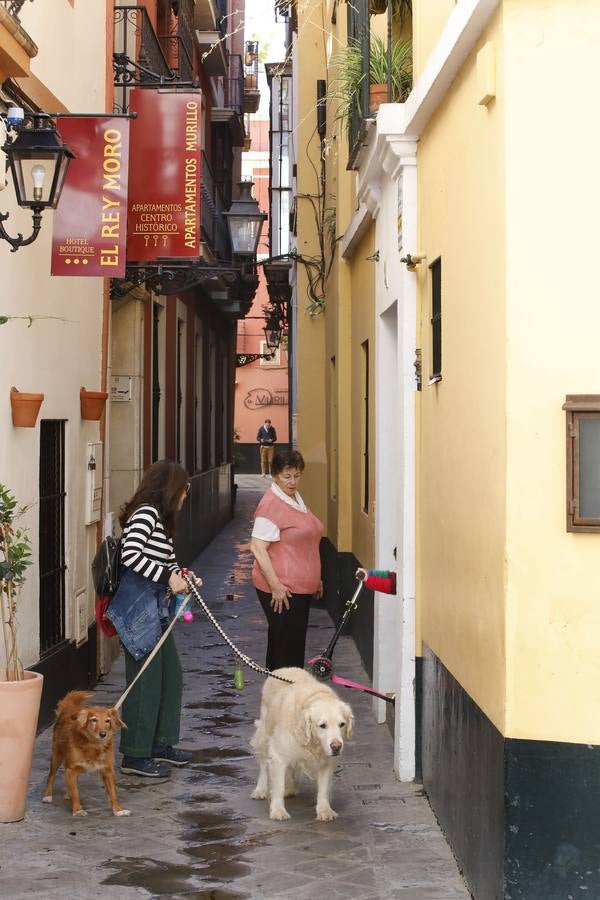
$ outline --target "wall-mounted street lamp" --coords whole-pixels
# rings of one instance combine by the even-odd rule
[[[265,334],[266,343],[267,347],[273,349],[277,349],[281,342],[281,336],[282,338],[281,330],[277,328],[269,328],[268,326],[263,329]]]
[[[240,197],[232,203],[230,209],[222,214],[226,220],[231,240],[233,255],[244,261],[255,261],[263,223],[268,217],[266,213],[261,212],[257,202],[251,195],[253,181],[243,181],[239,183]]]
[[[22,117],[15,114],[20,110],[12,108],[7,119],[9,125],[17,128],[14,140],[8,139],[1,149],[6,154],[15,190],[18,206],[33,210],[33,229],[31,235],[25,239],[20,233],[14,238],[9,235],[2,224],[10,215],[0,213],[0,237],[11,245],[12,252],[35,241],[41,228],[41,216],[44,208],[56,208],[58,203],[70,161],[75,155],[62,141],[50,117],[46,114],[38,113]]]

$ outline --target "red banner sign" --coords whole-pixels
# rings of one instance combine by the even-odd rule
[[[183,258],[198,257],[200,253],[200,166],[201,160],[200,139],[201,91],[177,93],[172,91],[138,89],[131,92],[130,109],[138,114],[131,127],[131,160],[129,183],[127,255],[129,262],[153,261],[160,257]]]
[[[58,207],[54,213],[51,270],[51,275],[121,277],[125,275],[126,253],[127,178],[129,158],[129,119],[107,116],[103,117],[72,117],[58,119],[58,129],[62,138],[76,155],[70,164]]]

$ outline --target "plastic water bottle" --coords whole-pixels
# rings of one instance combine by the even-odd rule
[[[184,621],[189,622],[193,621],[193,613],[187,607],[182,614],[181,608],[187,596],[183,594],[176,594],[173,599],[173,610],[172,614],[174,618],[182,617]]]
[[[240,690],[244,689],[244,673],[240,663],[236,660],[235,664],[234,677],[234,685],[235,689]]]

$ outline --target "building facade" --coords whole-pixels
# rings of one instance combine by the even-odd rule
[[[2,274],[0,314],[9,318],[0,328],[2,375],[0,445],[0,478],[26,510],[17,524],[30,530],[33,559],[18,601],[19,643],[22,664],[45,674],[41,721],[50,721],[56,701],[71,687],[86,687],[96,682],[97,647],[90,565],[97,544],[96,472],[102,468],[103,423],[82,419],[79,389],[105,390],[109,307],[107,287],[102,279],[50,277],[53,211],[43,213],[41,230],[36,242],[13,253],[8,243],[0,239],[0,270]],[[109,99],[106,38],[110,17],[105,5],[66,1],[58,3],[0,4],[0,112],[14,105],[26,111],[105,113]],[[12,385],[22,392],[45,395],[34,427],[16,427],[12,424],[10,392]],[[1,177],[0,210],[10,215],[3,224],[10,235],[31,233],[31,213],[17,208],[12,182],[5,185],[3,168]]]
[[[368,49],[388,26],[374,5],[299,4],[294,49],[299,95],[296,125],[303,156],[313,148],[312,161],[297,159],[298,247],[316,257],[319,236],[308,207],[321,157],[325,159],[325,194],[336,209],[336,257],[327,280],[325,314],[314,321],[298,314],[298,443],[310,452],[305,491],[326,522],[338,587],[349,583],[355,563],[398,569],[397,600],[375,596],[355,620],[355,635],[376,687],[395,694],[394,765],[400,779],[420,778],[475,898],[565,898],[581,891],[598,893],[598,849],[590,823],[597,797],[596,622],[591,610],[597,530],[597,367],[593,366],[596,303],[583,284],[585,267],[561,263],[564,237],[550,208],[561,198],[561,217],[580,261],[592,253],[597,127],[589,109],[600,11],[591,1],[574,9],[560,0],[545,5],[507,0],[415,0],[390,22],[394,40],[412,40],[413,87],[402,102],[387,102],[376,111],[361,99],[341,134],[334,124],[339,106],[339,56],[352,36]],[[327,82],[325,145],[318,146],[320,80]],[[557,108],[567,108],[580,125],[568,137],[556,127]],[[569,298],[574,292],[588,327],[578,330]],[[578,165],[561,165],[567,141]],[[306,288],[305,267],[298,263],[298,283]]]
[[[284,446],[289,443],[289,389],[287,343],[284,336],[275,335],[273,340],[269,311],[270,301],[264,269],[259,265],[259,284],[250,312],[238,324],[235,387],[235,404],[234,421],[235,439],[234,452],[236,473],[260,473],[257,433],[266,418],[270,418],[277,433],[277,444]],[[258,115],[251,118],[249,127],[250,149],[243,154],[242,176],[254,183],[253,192],[261,209],[271,214],[269,190],[270,160],[269,118]],[[258,251],[258,261],[271,257],[269,236],[273,229],[270,221],[264,225]]]
[[[94,4],[73,0],[52,3],[0,2],[0,113],[15,105],[27,112],[92,118],[114,114],[129,132],[132,151],[128,169],[111,178],[141,192],[138,204],[147,212],[136,218],[133,206],[128,209],[127,266],[118,278],[49,276],[53,214],[46,211],[38,240],[10,255],[11,245],[0,240],[3,264],[2,319],[6,427],[0,436],[1,479],[28,508],[21,523],[31,529],[33,560],[20,601],[22,663],[46,674],[41,723],[49,720],[57,701],[69,688],[93,685],[98,672],[106,672],[118,650],[117,640],[96,635],[90,567],[101,534],[117,530],[118,512],[151,462],[166,457],[180,461],[190,473],[191,489],[176,541],[179,560],[189,563],[233,513],[233,409],[237,320],[248,312],[258,283],[253,253],[235,259],[225,215],[237,195],[245,133],[244,117],[259,105],[257,46],[245,46],[243,5],[182,0],[147,0],[143,3],[111,2]],[[169,232],[178,228],[154,196],[175,164],[171,149],[189,154],[173,208],[185,208],[184,253],[172,253]],[[45,394],[36,427],[27,429],[10,426],[10,387]],[[80,388],[109,396],[99,422],[81,418]],[[26,232],[28,221],[13,199],[12,186],[5,190],[8,230]],[[188,103],[181,148],[173,145],[173,107]],[[106,233],[116,239],[119,227],[106,223]],[[81,217],[85,218],[87,185],[83,185]],[[116,222],[109,204],[105,223]],[[79,155],[88,158],[87,144]]]
[[[176,543],[179,559],[189,564],[233,514],[233,487],[234,388],[237,320],[249,311],[258,280],[250,275],[250,288],[244,286],[232,260],[232,246],[223,213],[232,205],[241,176],[241,155],[246,137],[244,117],[255,110],[259,100],[257,46],[247,47],[243,35],[244,6],[188,1],[176,3],[148,0],[143,9],[118,3],[114,11],[115,102],[123,112],[130,108],[134,88],[174,97],[184,90],[197,99],[200,109],[200,243],[198,255],[188,260],[155,260],[150,268],[133,265],[113,293],[110,375],[113,392],[110,427],[111,449],[106,530],[114,528],[119,508],[133,492],[145,468],[153,461],[165,457],[178,460],[190,473],[191,491],[181,517]],[[162,262],[170,265],[173,278],[159,274]],[[112,650],[105,646],[106,657],[109,662]]]

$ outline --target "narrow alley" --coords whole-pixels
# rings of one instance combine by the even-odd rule
[[[59,775],[54,805],[42,805],[41,798],[49,761],[51,728],[40,734],[36,744],[26,820],[4,827],[0,863],[0,896],[16,900],[36,896],[45,900],[160,897],[223,900],[275,900],[292,897],[296,900],[343,897],[352,900],[465,900],[469,897],[450,851],[419,785],[398,783],[392,771],[392,740],[386,726],[374,725],[368,697],[356,691],[344,692],[356,716],[355,739],[346,747],[335,773],[333,805],[340,817],[333,823],[317,823],[314,818],[314,785],[303,781],[300,795],[288,801],[292,819],[283,823],[269,820],[266,803],[249,799],[256,768],[249,745],[253,721],[257,714],[262,678],[245,669],[245,689],[234,689],[234,657],[198,609],[192,623],[177,625],[176,633],[184,670],[184,709],[181,745],[194,750],[194,763],[163,781],[151,782],[118,773],[118,793],[123,806],[131,810],[131,818],[116,818],[109,811],[100,779],[91,773],[81,777],[81,794],[88,818],[72,818]],[[204,578],[203,596],[237,646],[263,664],[266,627],[250,581],[251,557],[247,546],[250,518],[265,484],[258,476],[238,476],[236,517],[200,555],[194,568]],[[351,639],[341,638],[334,654],[338,672],[357,680],[367,679]],[[309,652],[323,650],[331,635],[332,623],[324,609],[313,609],[309,629]],[[95,692],[95,702],[110,705],[119,696],[124,684],[122,657]]]

